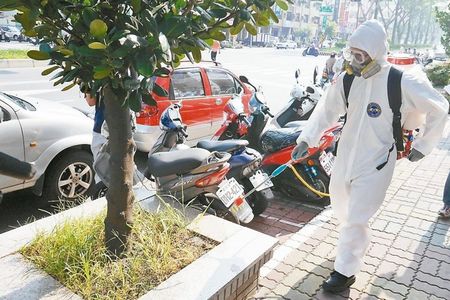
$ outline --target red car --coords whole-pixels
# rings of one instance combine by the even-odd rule
[[[202,63],[198,65],[182,65],[176,69],[167,77],[156,77],[156,83],[167,91],[169,95],[166,97],[157,96],[154,92],[152,95],[157,102],[157,106],[149,106],[144,104],[140,113],[137,114],[137,126],[134,138],[139,151],[149,152],[153,145],[160,134],[159,122],[161,114],[172,102],[182,102],[181,114],[183,121],[187,126],[188,139],[188,143],[192,144],[201,139],[210,138],[222,123],[224,107],[233,94],[239,93],[240,88],[244,90],[243,100],[246,111],[248,110],[248,103],[252,93],[250,89],[242,83],[236,75],[221,66],[217,66],[213,63],[209,65]]]

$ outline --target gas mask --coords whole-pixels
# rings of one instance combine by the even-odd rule
[[[369,78],[377,73],[381,70],[381,66],[374,60],[371,59],[364,51],[358,50],[351,50],[348,47],[344,52],[344,60],[345,58],[344,66],[347,73],[352,74],[356,76],[360,76],[366,79]]]

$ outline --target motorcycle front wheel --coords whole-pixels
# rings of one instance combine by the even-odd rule
[[[298,199],[300,195],[304,197],[302,198],[307,202],[322,206],[326,206],[330,204],[330,200],[329,197],[323,197],[318,195],[306,187],[290,170],[286,170],[285,176],[277,180],[275,184],[279,186],[281,192],[291,198]],[[329,194],[329,178],[319,166],[318,170],[318,174],[312,179],[298,166],[296,166],[296,170],[307,183],[315,189],[320,192]],[[286,177],[288,173],[289,178]]]
[[[246,201],[247,200],[249,204],[252,209],[254,215],[257,216],[264,212],[268,206],[270,201],[272,201],[274,197],[272,190],[269,188],[260,191],[256,191],[247,197]],[[245,193],[249,192],[253,187],[253,186],[249,180],[250,179],[245,178],[243,181],[244,189]]]

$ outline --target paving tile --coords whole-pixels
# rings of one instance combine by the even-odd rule
[[[320,289],[312,299],[317,300],[341,300],[348,299],[350,298],[340,295],[339,295],[328,293]],[[310,299],[309,297],[308,299]]]
[[[285,295],[292,289],[289,287],[284,285],[284,284],[280,284],[278,285],[271,291],[275,294],[284,297],[282,298],[286,298],[283,296]]]
[[[396,283],[396,282],[382,278],[378,277],[380,278],[373,279],[373,277],[370,282],[374,285],[375,285],[379,287],[390,291],[394,293],[399,294],[404,297],[407,295],[408,291],[408,287],[404,285]]]
[[[328,257],[329,254],[336,249],[336,246],[328,243],[322,243],[317,246],[318,247],[314,250],[314,254],[321,257],[325,258]]]
[[[292,288],[297,288],[300,283],[309,275],[309,273],[305,271],[298,268],[294,268],[291,272],[284,277],[282,281],[283,284]]]
[[[446,280],[450,281],[450,261],[449,259],[449,263],[441,261],[440,267],[438,272],[438,276]]]
[[[383,259],[389,262],[394,263],[398,265],[402,265],[402,266],[411,268],[416,269],[419,267],[419,262],[417,261],[411,260],[406,257],[401,257],[394,255],[392,255],[388,253]],[[409,257],[414,258],[414,254],[406,254],[406,256],[411,256]]]
[[[424,257],[420,265],[420,271],[434,276],[437,275],[439,269],[440,261],[438,261],[438,260],[426,257]]]
[[[363,292],[376,297],[379,299],[383,299],[396,300],[405,298],[401,294],[395,293],[389,290],[383,288],[376,285],[369,285]]]
[[[260,277],[259,280],[259,285],[268,289],[273,289],[278,283],[277,281],[269,279],[265,277]]]
[[[367,255],[371,255],[370,256],[382,259],[388,252],[389,251],[389,247],[384,245],[379,244],[375,244],[374,243],[367,253]]]
[[[298,290],[305,293],[309,296],[311,297],[316,294],[325,279],[323,277],[310,273],[306,278],[297,288],[297,290]]]
[[[284,277],[286,274],[283,273],[276,270],[273,270],[271,271],[264,277],[270,280],[275,281],[277,283],[281,282]]]
[[[431,285],[427,283],[416,280],[414,280],[412,284],[413,288],[426,293],[430,295],[432,295],[446,299],[450,299],[450,291],[437,286]]]
[[[369,273],[364,271],[360,271],[356,276],[356,280],[352,287],[353,288],[361,292],[363,292],[366,286],[367,286],[371,279],[373,275],[373,273]]]
[[[300,262],[308,255],[308,253],[302,250],[294,249],[291,253],[287,255],[285,259],[282,261],[286,264],[290,265],[295,266]]]
[[[397,269],[398,269],[399,265],[386,261],[381,261],[381,262],[378,268],[375,273],[377,276],[386,278],[387,279],[391,279],[393,278],[395,274]]]
[[[427,299],[430,295],[422,291],[417,290],[413,288],[410,288],[409,292],[407,296],[407,299],[416,300],[422,300]]]
[[[284,273],[286,275],[290,273],[294,267],[294,266],[286,264],[281,262],[281,263],[278,264],[274,270],[278,271],[279,272]]]
[[[448,281],[439,277],[423,273],[424,272],[417,272],[415,279],[416,280],[424,282],[441,288],[442,289],[446,289],[450,294],[450,286],[448,285]]]
[[[391,280],[397,283],[402,284],[406,286],[410,286],[413,281],[416,271],[410,268],[405,267],[403,266],[399,266],[395,272],[395,273]]]
[[[334,261],[315,255],[315,253],[312,253],[305,257],[305,261],[307,261],[314,264],[322,267],[331,271],[334,269]]]
[[[295,289],[290,289],[283,297],[287,299],[294,300],[305,300],[310,299],[310,296],[306,295],[306,294],[299,291]]]

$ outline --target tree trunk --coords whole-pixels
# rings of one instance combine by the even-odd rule
[[[400,0],[397,0],[396,6],[394,14],[395,14],[393,28],[392,32],[392,36],[391,40],[393,44],[396,44],[398,31],[397,25],[398,21],[398,17],[400,5]]]
[[[407,45],[409,41],[410,33],[411,29],[412,17],[411,15],[408,21],[406,36],[404,42],[405,45]]]
[[[105,219],[105,241],[108,252],[114,257],[121,257],[127,248],[132,222],[132,212],[134,197],[132,188],[133,182],[134,163],[133,159],[135,146],[131,131],[130,114],[129,107],[121,105],[122,99],[116,96],[110,86],[106,86],[103,90],[103,96],[105,103],[105,116],[109,131],[110,155],[110,182],[108,191],[106,195],[107,203],[107,215]]]

